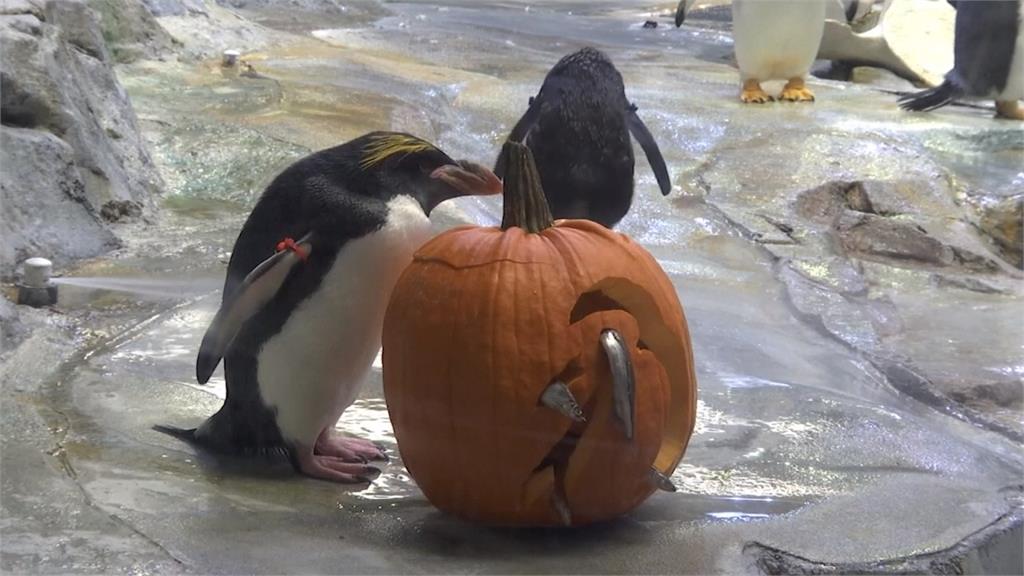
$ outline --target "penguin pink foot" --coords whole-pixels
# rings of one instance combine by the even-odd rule
[[[316,440],[313,451],[315,455],[329,456],[342,459],[347,462],[366,462],[372,460],[386,461],[389,459],[381,447],[370,441],[358,438],[348,438],[336,436],[332,433],[331,428],[325,428]]]
[[[376,479],[381,473],[380,469],[360,463],[346,462],[338,457],[314,454],[312,447],[298,445],[295,449],[295,455],[300,473],[314,478],[343,483],[368,483]]]

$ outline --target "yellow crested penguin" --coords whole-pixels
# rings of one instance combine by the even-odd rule
[[[387,459],[379,447],[363,439],[336,436],[332,431],[341,414],[354,401],[380,347],[383,316],[393,286],[415,251],[430,236],[429,212],[442,201],[459,196],[500,193],[502,184],[490,170],[468,161],[455,161],[430,143],[405,133],[375,132],[301,159],[279,174],[264,191],[237,238],[228,267],[221,306],[203,338],[196,366],[198,382],[205,383],[223,357],[228,395],[221,409],[197,428],[189,430],[165,426],[155,428],[215,451],[234,453],[278,451],[287,454],[296,470],[311,477],[341,482],[371,482],[381,471],[366,464],[369,459]]]

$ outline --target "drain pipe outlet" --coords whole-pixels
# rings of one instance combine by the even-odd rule
[[[241,54],[239,50],[230,49],[226,50],[222,53],[222,61],[221,63],[222,67],[230,68],[235,66]]]
[[[46,258],[32,257],[23,262],[22,283],[17,284],[17,303],[34,307],[40,307],[52,305],[57,302],[57,285],[51,281],[52,267],[52,262]]]

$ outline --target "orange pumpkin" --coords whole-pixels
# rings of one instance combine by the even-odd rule
[[[696,383],[687,324],[674,287],[651,255],[627,237],[586,220],[563,220],[552,223],[530,152],[522,145],[507,142],[503,151],[507,165],[502,228],[462,227],[445,232],[421,247],[393,290],[383,327],[383,378],[388,409],[405,465],[428,499],[438,508],[471,520],[498,525],[580,525],[616,517],[636,507],[657,489],[675,490],[668,480],[682,457],[695,423]]]

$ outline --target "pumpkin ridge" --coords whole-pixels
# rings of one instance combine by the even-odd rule
[[[521,265],[537,265],[554,267],[558,268],[558,264],[554,262],[540,262],[506,257],[493,259],[476,263],[463,265],[455,264],[439,256],[420,256],[414,259],[418,262],[433,264],[440,264],[448,267],[454,270],[468,270],[476,268],[480,268],[505,263]]]
[[[496,296],[503,287],[503,279],[505,266],[499,265],[495,271],[496,278],[489,294],[489,304],[488,316],[494,316],[500,303]],[[501,446],[495,442],[497,436],[489,433],[490,445],[489,457],[494,458],[500,463],[507,456]],[[487,374],[498,374],[496,357],[500,346],[492,344],[489,351],[488,367]],[[489,394],[489,406],[490,422],[492,426],[500,422],[497,413],[497,397]],[[491,343],[498,343],[499,322],[495,321],[491,323]],[[499,469],[496,465],[493,469]],[[515,283],[513,279],[513,288]]]
[[[452,355],[446,355],[443,382],[447,382],[447,390],[448,410],[450,414],[457,406],[455,400],[456,393],[455,388],[456,384],[452,376],[454,359]],[[466,492],[463,481],[459,478],[453,488],[453,493],[457,502],[464,498]],[[448,424],[449,436],[453,442],[459,437],[457,423],[454,418],[448,418]],[[451,328],[448,335],[450,341],[463,328],[456,318],[451,324]],[[462,297],[467,288],[465,285],[455,283],[453,291],[458,302]],[[462,467],[460,452],[454,451],[453,457],[449,457],[449,463],[453,466]]]

